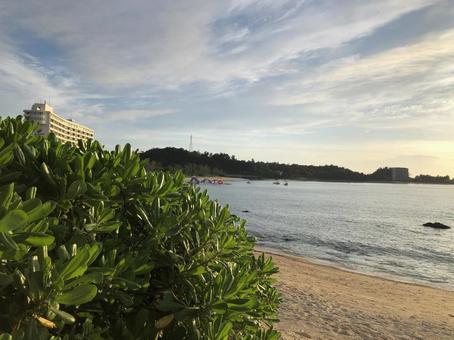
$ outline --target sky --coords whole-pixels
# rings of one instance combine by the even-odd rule
[[[61,116],[73,119],[94,129],[96,138],[109,148],[129,142],[139,150],[170,146],[188,148],[191,133],[195,150],[233,154],[238,158],[314,165],[333,164],[369,173],[382,166],[409,166],[411,174],[454,175],[454,0],[387,0],[375,1],[353,0],[161,0],[88,0],[80,1],[58,0],[0,0],[0,112],[2,116],[20,114],[35,102],[47,100]]]

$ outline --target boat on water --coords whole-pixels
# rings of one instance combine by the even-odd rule
[[[278,185],[280,185],[280,182],[278,181],[274,181],[273,184]]]
[[[189,183],[194,185],[207,184],[214,184],[221,185],[225,184],[223,179],[219,179],[213,178],[214,179],[206,178],[200,179],[195,176],[192,176],[190,180],[188,181]]]
[[[250,182],[249,180],[245,183],[250,184],[251,184],[251,180]]]
[[[285,181],[284,186],[288,186],[288,182],[286,182]]]

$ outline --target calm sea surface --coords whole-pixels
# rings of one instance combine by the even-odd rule
[[[250,184],[240,180],[231,182],[231,185],[202,185],[201,188],[209,191],[210,197],[230,206],[232,212],[247,220],[247,230],[256,237],[259,245],[323,261],[353,270],[428,285],[454,289],[454,187],[438,185],[306,182],[289,181],[289,186],[273,185],[271,181],[254,181]],[[453,227],[448,230],[439,230],[425,227],[421,224],[431,221],[438,221]]]

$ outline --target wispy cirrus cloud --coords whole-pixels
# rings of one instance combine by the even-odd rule
[[[367,57],[353,56],[333,61],[315,70],[311,74],[280,83],[269,103],[279,106],[305,106],[308,110],[317,111],[321,116],[326,115],[332,118],[360,122],[379,128],[391,122],[397,123],[407,119],[409,125],[422,124],[421,120],[427,123],[428,117],[441,119],[445,125],[447,121],[454,124],[454,100],[450,94],[454,85],[454,30],[449,30],[433,36],[429,35],[420,42],[392,49]]]
[[[350,6],[345,6],[337,2],[287,1],[252,1],[221,4],[210,1],[177,2],[136,0],[126,8],[123,2],[102,1],[59,3],[52,1],[14,3],[5,7],[13,13],[17,25],[31,32],[41,39],[49,40],[59,49],[64,51],[63,56],[72,68],[87,79],[104,86],[129,86],[149,84],[173,87],[193,81],[223,82],[234,79],[246,79],[252,81],[281,72],[283,68],[275,65],[298,57],[301,53],[324,48],[332,48],[362,36],[406,13],[434,3],[430,0],[416,0],[404,3],[394,0],[386,0],[379,3],[357,2]],[[231,50],[244,45],[242,53],[230,54]],[[224,49],[220,48],[227,41],[234,41],[237,45],[228,45]],[[23,10],[26,3],[27,11]]]
[[[173,109],[150,110],[144,109],[142,110],[129,110],[111,111],[106,115],[101,114],[96,116],[87,117],[88,123],[101,123],[106,124],[116,122],[114,123],[120,122],[124,123],[135,122],[142,122],[146,120],[167,115],[172,114],[177,111]]]

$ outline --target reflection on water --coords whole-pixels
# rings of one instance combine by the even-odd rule
[[[218,186],[201,186],[207,189],[212,198],[230,206],[232,211],[248,221],[247,226],[248,230],[257,237],[258,243],[264,246],[290,252],[311,258],[331,262],[354,270],[399,278],[403,280],[454,289],[454,228],[447,230],[439,230],[421,226],[424,222],[437,221],[454,227],[454,186],[398,184],[308,182],[289,182],[289,186],[273,185],[271,181],[256,181],[249,184],[244,181],[233,181],[232,185]]]

